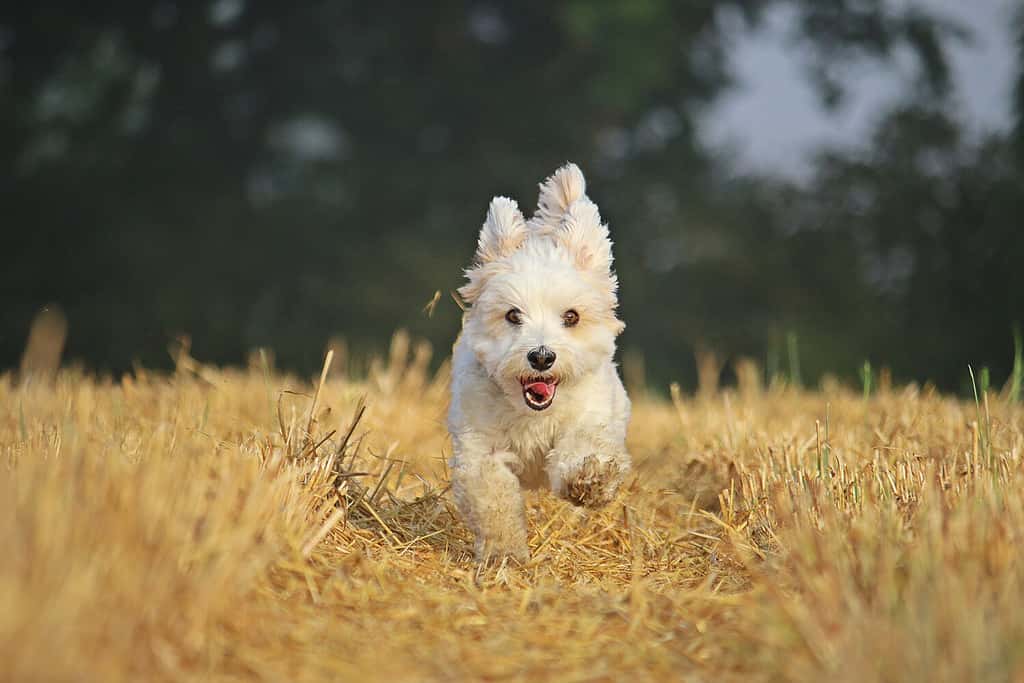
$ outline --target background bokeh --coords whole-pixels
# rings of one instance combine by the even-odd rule
[[[891,368],[896,380],[931,380],[946,390],[963,391],[967,365],[990,367],[994,383],[1005,380],[1013,361],[1013,325],[1024,320],[1024,16],[1006,2],[1002,25],[1017,87],[1006,89],[1006,125],[973,126],[950,55],[988,41],[937,2],[770,0],[583,2],[272,2],[265,0],[82,2],[39,0],[0,8],[0,236],[0,368],[16,367],[33,316],[48,303],[61,307],[69,319],[66,358],[102,371],[169,366],[168,340],[188,333],[197,359],[239,364],[254,347],[272,347],[280,366],[305,373],[319,366],[327,340],[341,335],[356,354],[379,349],[400,326],[446,350],[458,330],[459,311],[446,293],[457,286],[491,195],[507,193],[532,210],[537,182],[567,159],[580,163],[616,241],[627,355],[642,359],[652,384],[695,383],[694,349],[715,349],[721,360],[749,356],[770,372],[786,372],[795,347],[804,383],[829,372],[854,381],[865,360]],[[856,139],[793,152],[794,165],[744,164],[743,144],[782,135],[776,124],[721,115],[721,103],[750,86],[737,77],[742,50],[769,21],[784,33],[803,83],[814,93],[824,122],[858,105],[857,80],[898,73],[898,96],[876,100]],[[442,294],[430,317],[422,309],[438,290]],[[757,71],[761,92],[774,76]]]

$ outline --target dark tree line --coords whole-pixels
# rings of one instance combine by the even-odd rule
[[[358,350],[379,347],[395,327],[405,327],[446,349],[457,329],[458,310],[444,299],[430,319],[420,310],[435,292],[456,287],[488,199],[499,192],[533,202],[536,182],[568,158],[582,164],[616,238],[627,346],[643,351],[656,382],[692,378],[695,344],[763,359],[790,333],[798,335],[806,378],[828,370],[851,377],[864,358],[892,366],[898,378],[936,379],[943,387],[957,388],[968,362],[1008,371],[1011,323],[1022,319],[1019,224],[1024,133],[971,141],[947,106],[950,82],[946,51],[964,32],[942,18],[880,2],[746,1],[360,3],[332,0],[291,5],[265,0],[77,3],[41,0],[0,9],[0,203],[5,266],[0,271],[0,368],[16,364],[31,317],[46,303],[58,302],[69,318],[68,356],[100,369],[168,365],[167,341],[180,331],[191,334],[198,358],[238,363],[253,346],[273,346],[282,365],[306,372],[317,365],[326,339],[340,333]],[[695,121],[730,84],[729,52],[778,5],[793,11],[795,36],[810,49],[808,75],[828,107],[842,103],[841,66],[860,59],[886,65],[898,49],[909,49],[921,67],[915,89],[860,152],[822,153],[808,187],[764,177],[739,178],[700,144]]]

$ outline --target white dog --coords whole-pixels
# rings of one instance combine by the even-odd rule
[[[625,326],[616,316],[618,282],[612,270],[612,246],[595,204],[585,195],[585,180],[578,167],[569,163],[541,184],[537,213],[526,223],[514,200],[494,197],[481,231],[474,264],[466,272],[468,283],[458,291],[470,307],[464,316],[462,332],[454,347],[451,400],[448,424],[453,441],[452,484],[455,502],[476,537],[476,553],[479,560],[510,556],[524,561],[529,555],[521,486],[548,486],[557,494],[581,506],[599,506],[611,501],[631,463],[624,444],[631,406],[613,361],[615,339]]]

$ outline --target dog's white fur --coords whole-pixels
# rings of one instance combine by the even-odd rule
[[[456,503],[475,536],[478,560],[511,556],[524,561],[529,555],[521,487],[548,487],[557,494],[585,506],[603,505],[612,499],[631,463],[624,442],[631,406],[613,361],[615,339],[625,326],[616,318],[617,280],[612,270],[611,241],[595,204],[585,194],[585,179],[575,164],[567,164],[541,184],[537,213],[527,222],[512,199],[494,197],[481,231],[474,265],[466,271],[467,283],[458,291],[470,307],[464,316],[462,332],[454,347],[449,428],[453,441],[452,486]],[[556,352],[555,364],[545,374],[557,381],[554,400],[546,410],[533,410],[525,403],[523,378],[536,375],[527,359],[527,352],[542,345]],[[569,328],[562,317],[571,309],[579,314],[579,323]],[[520,325],[510,323],[505,317],[511,308],[521,312]]]

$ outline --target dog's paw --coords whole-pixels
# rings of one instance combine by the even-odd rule
[[[562,497],[576,505],[591,508],[600,507],[609,503],[615,496],[625,473],[624,469],[618,462],[603,462],[592,456],[586,458],[580,466],[564,478]]]
[[[526,541],[519,541],[484,539],[478,539],[475,550],[476,560],[482,564],[497,564],[510,557],[523,565],[530,560],[530,553]]]

